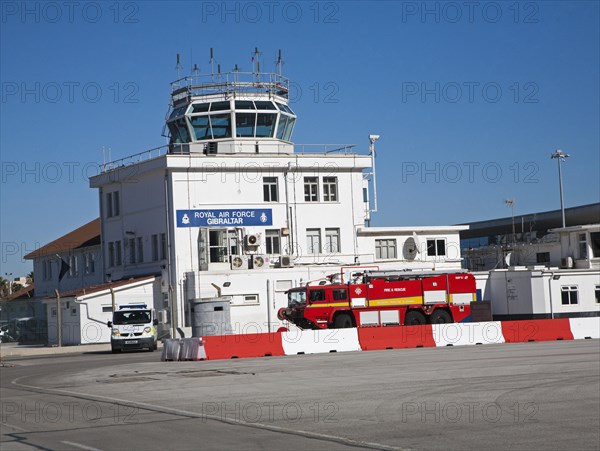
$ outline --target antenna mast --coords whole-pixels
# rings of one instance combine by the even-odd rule
[[[213,52],[213,48],[210,48],[210,60],[209,62],[211,66],[211,77],[214,81],[214,61]]]
[[[180,74],[181,68],[180,59],[180,55],[181,54],[177,53],[176,58],[176,68],[177,72],[178,80],[180,79]]]
[[[278,74],[281,78],[282,74],[282,63],[283,65],[282,57],[282,53],[281,49],[279,49],[278,54],[277,66],[278,70]]]

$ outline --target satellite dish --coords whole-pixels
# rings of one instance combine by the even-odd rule
[[[410,237],[404,242],[403,249],[403,256],[405,260],[407,260],[411,261],[415,259],[418,252],[418,250],[416,242],[414,238]]]

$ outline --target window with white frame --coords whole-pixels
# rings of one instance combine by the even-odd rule
[[[267,254],[280,254],[280,240],[281,242],[280,233],[280,229],[268,229],[265,233],[265,249]]]
[[[446,239],[427,239],[427,256],[446,256]]]
[[[338,198],[338,186],[337,177],[323,177],[323,194],[325,202],[337,202]]]
[[[307,202],[319,202],[319,192],[318,177],[304,177],[304,200]]]
[[[106,193],[105,214],[107,218],[115,217],[120,215],[120,198],[119,191],[113,191],[115,192]]]
[[[316,228],[314,229],[307,229],[306,233],[307,237],[307,254],[319,254],[321,251],[321,233],[320,229]]]
[[[43,280],[51,280],[52,278],[52,261],[50,260],[44,260],[42,264]]]
[[[578,304],[578,287],[574,285],[569,286],[561,286],[561,299],[562,305],[574,305]]]
[[[581,233],[579,234],[578,235],[578,239],[579,259],[583,259],[587,258],[587,242],[586,235],[585,233]]]
[[[340,253],[340,228],[325,228],[325,253]]]
[[[235,230],[219,229],[209,229],[209,258],[211,263],[226,263],[230,261],[230,255],[239,255],[239,245],[237,232]]]
[[[375,252],[377,260],[390,259],[395,259],[397,254],[396,239],[375,239]]]
[[[278,202],[278,184],[277,177],[263,177],[263,198],[265,202]]]

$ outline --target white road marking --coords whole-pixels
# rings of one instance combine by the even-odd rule
[[[61,441],[61,443],[71,446],[88,451],[100,451],[99,449],[92,447],[80,444],[75,442],[67,441]]]
[[[6,423],[2,422],[4,423],[0,423],[3,427],[4,426],[14,429],[20,432],[31,432],[27,430],[23,428],[22,428]]]

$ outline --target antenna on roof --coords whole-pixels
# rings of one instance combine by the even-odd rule
[[[258,61],[259,54],[258,47],[255,47],[255,50],[254,55],[252,58],[253,63],[256,63],[256,69],[254,70],[257,75],[260,71],[260,69]]]
[[[213,52],[213,48],[210,48],[210,60],[209,62],[211,66],[211,76],[213,80],[214,78],[214,61]]]
[[[194,66],[192,70],[192,74],[196,79],[196,85],[198,81],[199,70],[199,66],[198,68],[197,64],[194,64]]]
[[[217,69],[218,73],[217,77],[220,81],[221,77],[221,68],[220,64],[217,64]]]
[[[282,67],[283,63],[282,56],[282,52],[280,48],[278,51],[277,67],[279,76],[282,76]]]
[[[181,54],[177,53],[176,58],[176,68],[178,76],[178,80],[180,77],[181,64],[180,61],[180,55]]]

